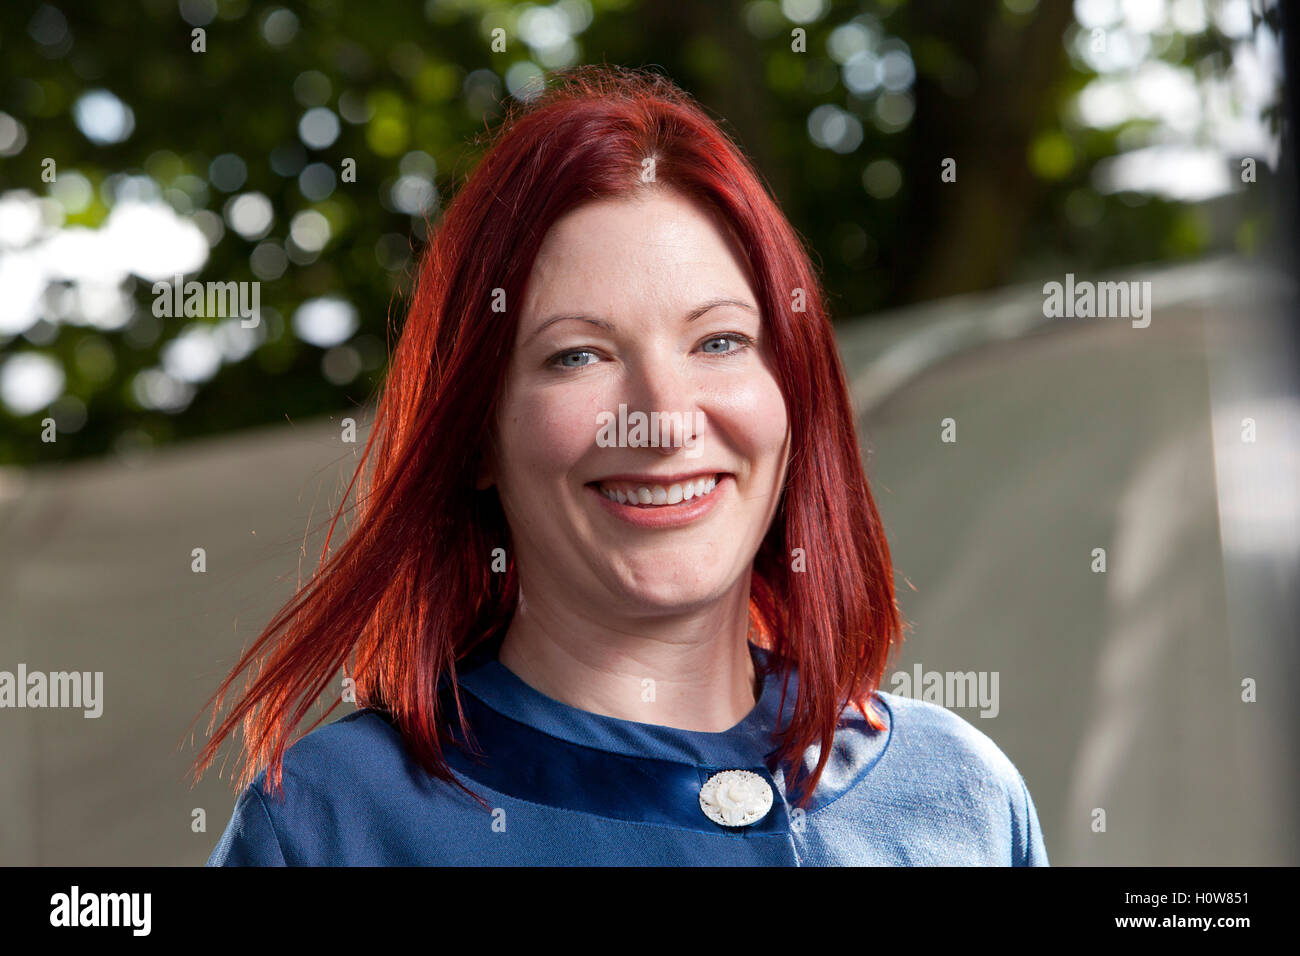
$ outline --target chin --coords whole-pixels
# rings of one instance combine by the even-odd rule
[[[641,607],[660,609],[667,611],[706,604],[719,598],[727,591],[727,582],[691,579],[687,570],[680,579],[683,583],[678,585],[663,587],[629,584],[625,587],[624,594],[628,602]]]

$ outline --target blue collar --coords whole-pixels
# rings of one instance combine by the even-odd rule
[[[500,714],[573,745],[582,746],[631,757],[670,761],[704,767],[741,768],[765,763],[776,743],[771,739],[781,695],[781,680],[774,670],[775,656],[750,642],[751,655],[763,683],[760,697],[747,716],[729,730],[718,732],[693,731],[621,719],[582,710],[552,698],[533,688],[502,664],[496,656],[497,643],[474,669],[459,675],[460,685]],[[796,678],[792,674],[783,715],[787,725],[793,710]]]
[[[630,721],[585,711],[548,697],[526,683],[497,660],[499,636],[461,662],[457,673],[470,732],[468,743],[460,735],[453,717],[452,746],[442,750],[449,765],[464,777],[496,791],[532,803],[590,813],[609,818],[667,825],[695,831],[749,835],[789,833],[790,820],[785,797],[785,769],[776,763],[778,710],[781,728],[788,726],[797,690],[797,672],[792,669],[782,709],[781,665],[776,655],[751,643],[750,650],[762,680],[761,694],[752,711],[734,727],[722,732],[701,732]],[[699,789],[709,777],[722,770],[747,770],[762,776],[777,794],[771,812],[750,826],[731,828],[712,822],[699,807]],[[887,745],[891,730],[870,733],[860,715],[846,710],[849,731],[840,735],[807,812],[814,811],[844,793],[874,764]],[[815,744],[803,757],[806,769],[815,767],[819,749]],[[454,702],[443,713],[455,715]]]

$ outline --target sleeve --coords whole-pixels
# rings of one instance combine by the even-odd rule
[[[207,866],[287,866],[279,840],[261,795],[257,792],[256,781],[246,788],[237,801],[230,821],[207,862]]]
[[[1042,832],[1035,805],[1022,776],[1017,773],[1021,799],[1013,809],[1013,866],[1050,866]]]

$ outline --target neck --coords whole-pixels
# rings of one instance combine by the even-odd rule
[[[695,731],[722,732],[741,722],[752,711],[761,690],[748,645],[748,587],[743,602],[734,596],[689,616],[615,622],[587,617],[560,602],[555,607],[542,600],[521,601],[499,649],[499,662],[530,686],[556,700],[582,710],[626,720]]]

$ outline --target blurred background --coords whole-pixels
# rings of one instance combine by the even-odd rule
[[[871,478],[895,560],[909,636],[890,673],[997,674],[997,714],[959,700],[937,700],[989,735],[1019,767],[1035,799],[1053,864],[1293,864],[1300,861],[1296,614],[1300,526],[1300,422],[1295,335],[1295,149],[1286,114],[1282,11],[1269,0],[733,0],[687,4],[617,0],[256,3],[251,0],[145,0],[116,4],[8,2],[0,11],[0,671],[103,671],[104,712],[0,709],[0,864],[202,864],[232,811],[231,766],[191,789],[185,772],[203,738],[187,729],[236,657],[317,564],[326,519],[353,473],[420,249],[509,99],[529,100],[554,69],[601,62],[659,69],[696,97],[752,158],[818,263],[832,304]],[[1044,283],[1083,280],[1151,283],[1151,320],[1049,317]],[[159,316],[154,286],[182,281],[257,283],[256,324],[211,304]]]

